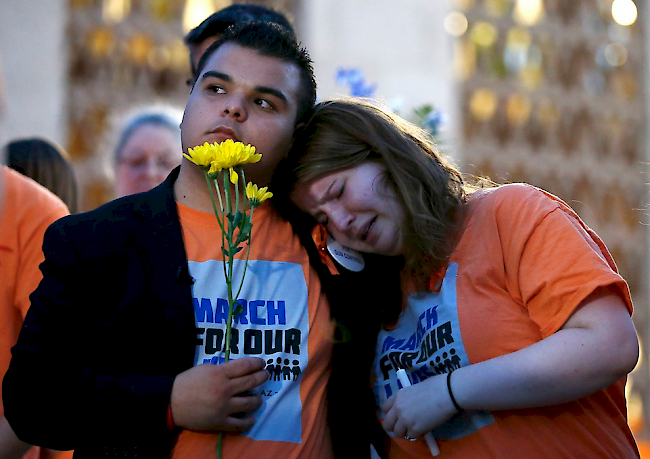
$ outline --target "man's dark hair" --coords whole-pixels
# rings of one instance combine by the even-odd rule
[[[283,27],[292,34],[295,35],[295,31],[286,16],[279,12],[261,5],[244,3],[246,4],[234,4],[224,8],[214,13],[185,35],[184,42],[192,54],[193,50],[207,39],[213,37],[223,34],[228,27],[237,24],[259,21],[275,23]],[[198,76],[197,69],[194,65],[194,62],[190,55],[190,64],[194,79]]]
[[[230,26],[235,24],[259,21],[270,22],[275,23],[283,27],[293,34],[295,34],[292,26],[289,21],[282,13],[257,4],[233,4],[214,13],[189,32],[184,37],[185,44],[189,46],[202,43],[205,39],[221,34]]]
[[[300,85],[297,96],[297,109],[296,124],[299,124],[314,105],[316,100],[316,83],[313,70],[312,61],[306,49],[300,46],[296,39],[295,35],[289,32],[284,28],[274,23],[255,21],[256,22],[236,24],[228,28],[219,40],[212,44],[204,53],[199,62],[197,70],[197,77],[201,73],[211,55],[221,46],[226,43],[232,42],[242,47],[256,51],[260,55],[279,59],[297,66],[300,73]]]

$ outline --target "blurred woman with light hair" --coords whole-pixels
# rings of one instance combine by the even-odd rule
[[[138,108],[134,111],[129,113],[111,134],[113,146],[110,150],[115,179],[115,196],[120,197],[149,190],[162,182],[172,169],[180,164],[182,158],[179,126],[182,118],[182,110],[169,106],[161,106],[155,105]]]

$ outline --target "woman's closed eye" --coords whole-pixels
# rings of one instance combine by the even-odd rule
[[[345,183],[343,183],[339,190],[335,194],[335,199],[339,199],[342,198],[345,191]]]

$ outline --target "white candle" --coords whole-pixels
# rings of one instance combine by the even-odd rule
[[[440,452],[432,432],[428,432],[423,436],[431,452],[432,456],[439,456]],[[405,370],[401,368],[397,370],[397,375],[398,379],[403,387],[407,387],[412,385],[407,373]]]

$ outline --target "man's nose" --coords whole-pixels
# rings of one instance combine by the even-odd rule
[[[224,105],[222,114],[227,117],[233,118],[237,121],[243,121],[247,118],[247,114],[244,102],[242,97],[237,95],[231,95],[226,101],[225,105]]]

